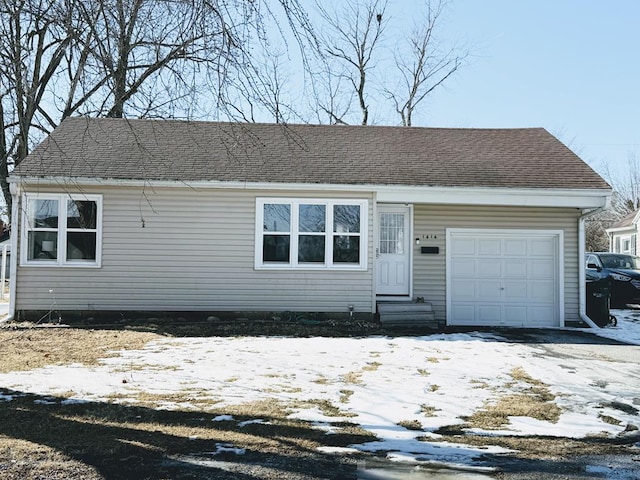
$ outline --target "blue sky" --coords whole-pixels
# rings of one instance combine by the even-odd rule
[[[442,35],[465,44],[474,52],[469,65],[443,89],[432,96],[414,124],[437,127],[544,127],[559,138],[601,174],[607,165],[614,177],[628,170],[629,155],[640,155],[640,0],[616,0],[609,2],[589,0],[452,0],[443,25]],[[390,0],[389,13],[394,16],[394,28],[412,23],[411,18],[421,1]]]

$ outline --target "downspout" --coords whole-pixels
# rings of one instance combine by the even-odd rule
[[[600,207],[585,211],[581,215],[578,222],[579,264],[579,317],[591,328],[600,328],[597,324],[590,319],[586,314],[586,288],[585,255],[585,219],[602,211],[608,206],[609,201],[608,197],[605,206]]]
[[[2,319],[2,324],[14,320],[15,312],[17,274],[18,238],[20,235],[19,223],[20,193],[20,187],[15,183],[10,183],[10,190],[12,197],[11,233],[11,245],[10,268],[11,275],[9,284],[10,288],[9,305],[8,315]]]

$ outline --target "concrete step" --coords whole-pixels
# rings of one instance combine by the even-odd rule
[[[438,325],[430,303],[398,302],[381,302],[377,304],[380,322],[383,326],[414,327],[423,327],[437,329]]]
[[[404,312],[432,312],[433,310],[431,304],[427,302],[415,303],[417,302],[380,302],[377,304],[378,312],[381,313]]]

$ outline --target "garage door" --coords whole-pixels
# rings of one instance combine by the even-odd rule
[[[447,231],[447,321],[448,325],[536,327],[560,326],[560,249],[562,234],[556,231],[484,230],[451,229]]]

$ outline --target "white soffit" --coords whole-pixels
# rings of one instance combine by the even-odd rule
[[[578,190],[501,188],[503,187],[439,187],[331,184],[248,183],[242,182],[191,181],[168,181],[123,179],[75,178],[47,177],[42,178],[28,177],[9,177],[9,182],[28,189],[30,185],[42,186],[47,185],[58,188],[99,186],[110,187],[131,187],[142,186],[153,187],[202,189],[223,188],[249,190],[336,192],[362,192],[367,195],[375,193],[378,202],[391,203],[411,203],[520,206],[542,207],[595,208],[607,206],[611,195],[611,190],[602,190],[584,189]]]

